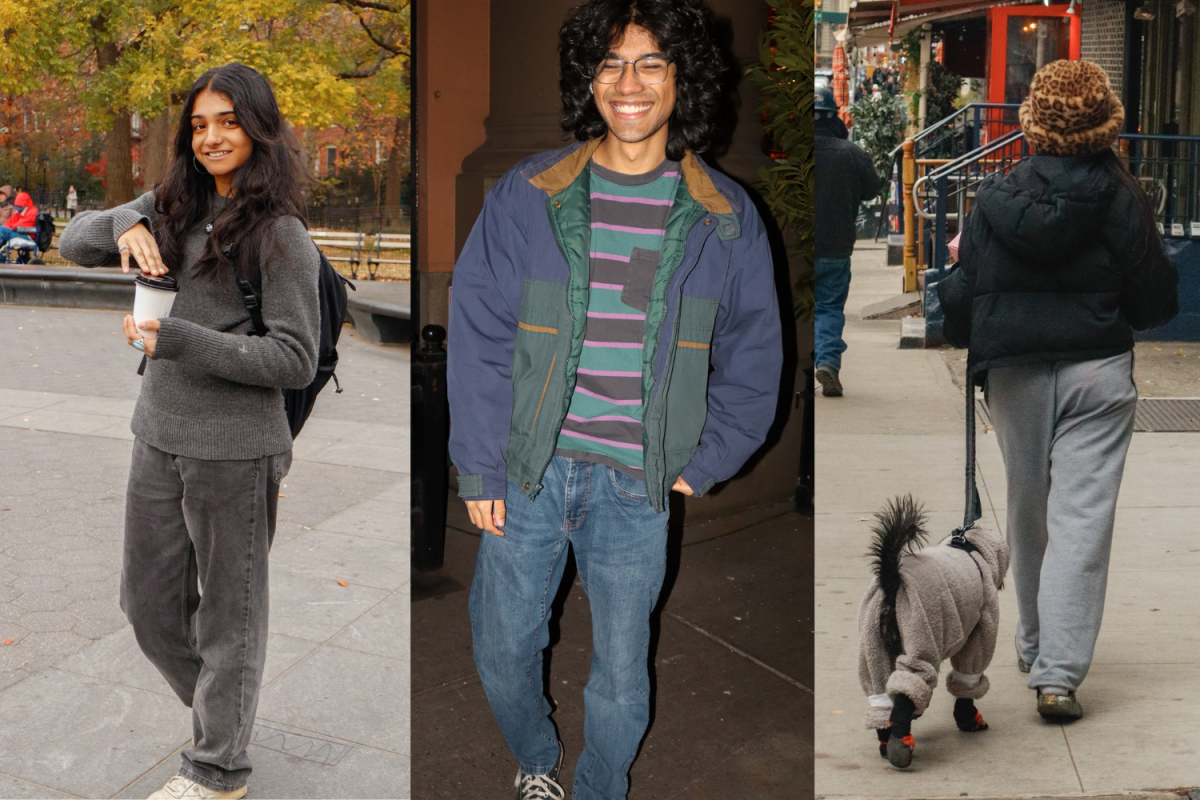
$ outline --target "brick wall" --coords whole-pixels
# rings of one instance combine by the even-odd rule
[[[1076,7],[1081,13],[1081,59],[1096,63],[1105,70],[1115,93],[1120,96],[1122,92],[1122,67],[1124,40],[1125,3],[1121,0],[1081,0]]]

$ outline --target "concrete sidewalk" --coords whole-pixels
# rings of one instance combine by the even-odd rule
[[[124,508],[132,434],[128,422],[139,387],[138,355],[123,343],[120,312],[0,306],[0,485],[0,642],[0,691],[0,797],[145,797],[178,771],[179,752],[191,739],[190,713],[140,652],[117,604]],[[266,677],[252,740],[249,797],[406,798],[410,795],[409,517],[409,349],[383,348],[365,342],[346,329],[341,339],[338,375],[345,392],[326,389],[296,443],[294,464],[284,482],[271,564],[271,610]]]
[[[861,243],[853,260],[854,277],[848,304],[843,399],[817,397],[816,596],[816,795],[831,798],[1067,797],[1117,795],[1160,789],[1175,797],[1200,784],[1196,732],[1200,717],[1200,685],[1194,679],[1200,644],[1196,605],[1200,560],[1195,521],[1200,501],[1200,438],[1192,434],[1134,434],[1118,508],[1104,624],[1090,674],[1078,693],[1086,716],[1071,725],[1049,725],[1036,714],[1035,695],[1017,669],[1012,639],[1017,614],[1012,583],[1001,593],[1002,634],[990,669],[991,691],[978,705],[992,728],[983,734],[961,734],[952,722],[952,698],[940,685],[928,711],[913,727],[918,746],[912,769],[898,772],[878,756],[873,732],[863,729],[864,698],[857,679],[857,612],[869,580],[870,517],[891,496],[909,491],[926,504],[932,536],[949,532],[961,521],[964,447],[962,397],[948,367],[962,354],[897,349],[900,321],[862,321],[861,308],[900,293],[900,268],[885,267],[885,247]],[[1003,527],[1005,520],[1005,476],[995,437],[979,428],[978,459],[985,523]]]

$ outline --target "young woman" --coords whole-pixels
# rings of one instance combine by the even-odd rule
[[[114,262],[117,256],[127,272],[133,258],[144,274],[173,276],[180,287],[169,317],[137,324],[126,315],[123,328],[129,344],[149,356],[131,427],[136,436],[127,494],[121,603],[143,651],[193,713],[193,743],[183,752],[181,772],[152,798],[240,798],[252,768],[247,753],[266,656],[268,597],[267,558],[274,532],[279,484],[290,467],[292,442],[280,388],[308,386],[316,371],[319,336],[318,253],[306,231],[297,150],[267,81],[253,69],[234,63],[206,72],[192,87],[185,100],[172,163],[160,184],[133,202],[104,212],[82,212],[65,228],[59,249],[63,257],[85,266]],[[257,338],[234,276],[254,263],[260,268],[262,311],[269,333]]]
[[[945,312],[945,336],[955,346],[969,346],[968,366],[976,384],[984,385],[1006,468],[1008,491],[1007,529],[1019,610],[1015,642],[1021,671],[1029,672],[1029,687],[1038,691],[1038,711],[1048,719],[1076,719],[1083,713],[1075,692],[1088,672],[1102,618],[1116,502],[1133,425],[1137,394],[1133,379],[1133,332],[1164,324],[1177,314],[1176,271],[1166,256],[1147,197],[1112,150],[1124,120],[1124,110],[1100,67],[1085,61],[1055,61],[1037,72],[1020,111],[1021,126],[1035,154],[980,186],[960,243],[960,266],[937,286]]]

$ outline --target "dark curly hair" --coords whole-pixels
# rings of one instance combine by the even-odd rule
[[[582,142],[603,136],[608,130],[590,90],[595,68],[606,58],[614,41],[631,25],[643,27],[655,38],[660,50],[676,64],[676,103],[668,122],[667,158],[676,161],[682,159],[685,149],[707,153],[721,134],[722,89],[727,82],[728,67],[724,53],[714,33],[712,13],[702,0],[590,0],[576,8],[562,26],[559,38],[560,86],[563,108],[561,123],[563,129]]]

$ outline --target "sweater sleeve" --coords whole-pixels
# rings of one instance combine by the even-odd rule
[[[276,246],[262,268],[262,314],[269,333],[262,337],[215,331],[182,319],[169,317],[162,320],[153,358],[189,364],[219,377],[243,384],[284,388],[303,388],[310,384],[317,370],[320,333],[320,309],[318,291],[319,253],[299,219],[287,216],[275,222]]]
[[[862,202],[873,200],[879,196],[883,187],[883,183],[869,155],[860,148],[856,147],[854,153],[856,165],[859,175]]]
[[[120,262],[116,258],[119,254],[117,239],[124,233],[143,221],[152,232],[158,220],[153,191],[148,191],[132,202],[105,211],[86,211],[79,214],[68,223],[60,238],[59,247],[60,255],[66,260],[85,267],[108,265]]]
[[[977,229],[983,222],[981,212],[976,208],[968,218],[959,248],[959,260],[948,276],[937,282],[936,289],[944,314],[943,332],[947,342],[958,348],[966,348],[970,346],[976,278],[975,256]]]

